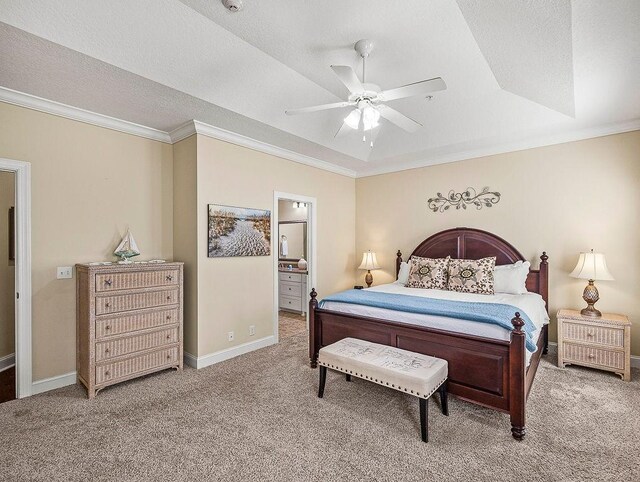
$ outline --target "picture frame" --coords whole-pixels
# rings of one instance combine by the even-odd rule
[[[261,209],[240,207],[217,204],[208,204],[208,231],[207,254],[209,258],[226,257],[271,256],[271,211]]]

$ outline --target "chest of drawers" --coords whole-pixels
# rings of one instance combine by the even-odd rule
[[[76,265],[77,277],[77,300],[76,319],[77,349],[76,360],[78,381],[86,387],[89,398],[93,398],[104,387],[147,374],[169,368],[183,369],[183,263],[160,263],[155,264],[108,265],[96,266],[82,264]]]
[[[557,313],[558,333],[558,366],[563,367],[570,364],[592,367],[617,373],[626,381],[630,381],[631,377],[630,370],[630,334],[631,324],[627,317],[623,315],[603,313],[600,318],[584,317],[579,311],[563,309]]]

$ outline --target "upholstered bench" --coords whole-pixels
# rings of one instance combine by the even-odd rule
[[[351,375],[419,397],[421,435],[424,442],[428,442],[428,400],[435,391],[440,393],[442,413],[448,416],[447,386],[448,366],[447,361],[433,357],[353,338],[346,338],[320,349],[318,359],[320,374],[318,397],[323,398],[327,368],[345,373],[347,382],[351,380]]]

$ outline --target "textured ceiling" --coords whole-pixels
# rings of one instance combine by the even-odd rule
[[[245,0],[245,9],[234,15],[223,8],[219,0],[111,0],[22,1],[0,0],[0,82],[2,86],[167,131],[192,118],[366,174],[456,159],[461,153],[479,152],[493,145],[518,146],[544,136],[556,136],[640,119],[640,98],[637,80],[640,76],[639,1],[619,0],[604,3],[597,0],[475,0],[406,0],[400,9],[395,2],[299,0],[295,2]],[[362,37],[374,39],[376,46],[367,64],[367,78],[385,89],[441,75],[449,88],[428,101],[421,97],[394,101],[389,104],[426,126],[414,135],[385,122],[372,150],[355,133],[336,140],[333,136],[346,113],[343,109],[293,117],[284,115],[285,109],[341,100],[347,93],[328,66],[332,64],[352,65],[360,74],[361,64],[351,45]]]

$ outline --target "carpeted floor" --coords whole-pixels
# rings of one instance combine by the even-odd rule
[[[298,313],[290,312],[283,310],[279,310],[279,336],[280,340],[307,333],[306,324],[306,315],[301,315]]]
[[[0,405],[1,480],[188,480],[261,481],[265,480],[380,481],[470,480],[477,481],[521,480],[526,481],[640,481],[640,372],[634,369],[634,381],[626,384],[614,375],[580,368],[557,369],[551,357],[543,360],[529,400],[528,439],[519,443],[510,438],[508,416],[453,399],[449,400],[451,417],[444,417],[431,400],[429,444],[420,442],[417,399],[357,379],[347,384],[341,375],[329,373],[324,400],[316,397],[318,371],[308,368],[306,336],[296,336],[280,344],[202,370],[186,369],[181,374],[169,371],[104,390],[92,401],[86,400],[84,389],[74,386]]]

